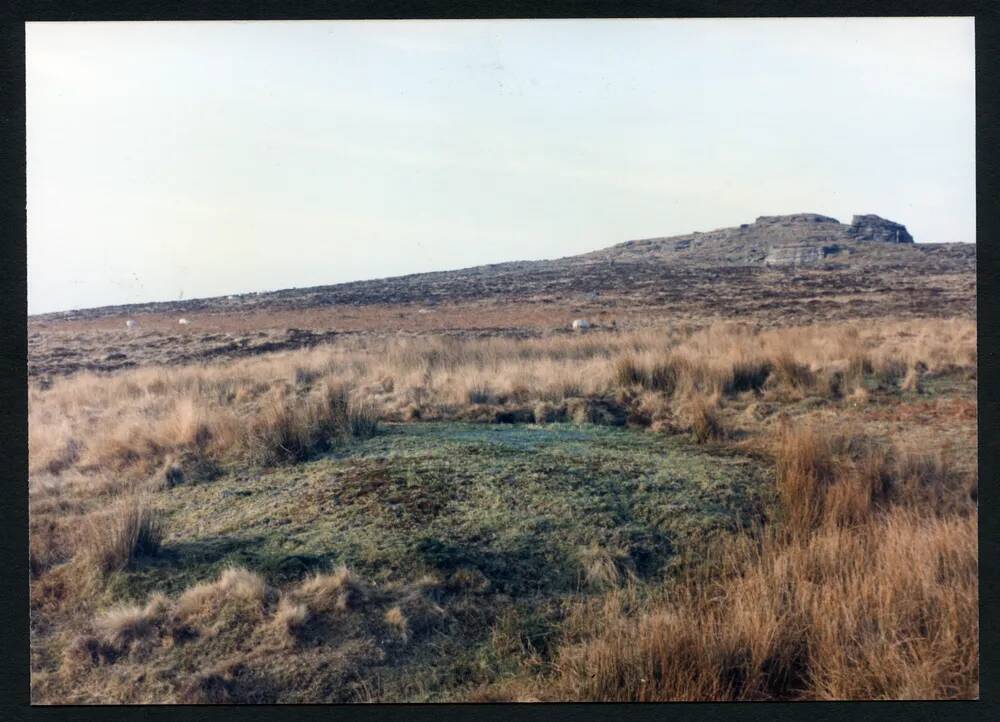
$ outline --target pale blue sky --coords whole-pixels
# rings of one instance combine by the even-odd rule
[[[809,211],[849,220],[853,213],[876,213],[906,224],[918,241],[975,241],[974,40],[972,19],[753,19],[745,20],[661,20],[129,23],[27,24],[28,312],[315,285],[512,260],[550,258],[584,252],[627,240],[736,225],[764,215]]]

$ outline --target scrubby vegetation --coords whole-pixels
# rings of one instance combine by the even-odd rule
[[[768,329],[741,324],[512,339],[375,338],[219,363],[79,374],[29,388],[31,581],[33,698],[40,702],[767,699],[966,698],[978,695],[978,617],[975,323],[963,320],[920,320]]]
[[[752,392],[771,402],[787,403],[807,398],[836,399],[882,390],[915,390],[920,379],[975,366],[975,323],[937,320],[759,330],[745,324],[719,324],[694,332],[686,327],[627,333],[602,332],[516,341],[505,339],[467,340],[431,337],[348,342],[315,350],[283,353],[218,364],[144,368],[106,376],[84,373],[30,390],[29,444],[31,474],[78,470],[147,471],[174,455],[265,464],[304,458],[344,435],[371,435],[377,416],[387,420],[558,421],[610,421],[622,424],[650,393],[677,408],[689,405],[688,426],[710,427],[705,417],[720,399]],[[649,418],[651,423],[671,420],[666,406]]]
[[[757,535],[727,540],[718,559],[652,601],[636,600],[634,589],[626,589],[576,610],[564,645],[556,658],[550,691],[536,682],[528,686],[551,698],[625,701],[708,700],[975,698],[978,694],[978,577],[976,508],[967,488],[951,486],[951,508],[929,505],[921,490],[932,488],[939,492],[950,486],[931,465],[915,480],[903,471],[914,462],[866,452],[852,460],[847,445],[830,444],[816,429],[787,430],[775,448],[783,521]]]

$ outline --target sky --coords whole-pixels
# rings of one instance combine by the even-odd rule
[[[507,261],[563,257],[629,240],[740,225],[761,216],[813,211],[849,222],[853,214],[874,213],[906,225],[918,242],[975,242],[974,23],[971,18],[819,19],[27,23],[26,32],[28,313],[318,285]]]

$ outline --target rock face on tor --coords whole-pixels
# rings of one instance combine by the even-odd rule
[[[914,240],[904,225],[870,214],[854,216],[850,224],[840,223],[837,219],[812,212],[778,216],[759,216],[755,222],[733,227],[678,236],[634,240],[597,252],[592,255],[624,260],[642,256],[659,256],[673,260],[730,265],[806,265],[816,263],[828,257],[850,254],[859,244],[874,243],[912,244]]]

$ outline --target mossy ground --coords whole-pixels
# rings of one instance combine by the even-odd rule
[[[460,566],[475,566],[500,587],[514,593],[537,588],[553,591],[570,589],[576,582],[566,563],[580,545],[623,546],[649,560],[639,570],[652,575],[693,535],[733,525],[760,491],[759,469],[745,459],[692,447],[680,439],[596,426],[524,426],[429,424],[390,425],[378,436],[331,455],[305,463],[251,475],[228,474],[209,483],[179,486],[161,495],[169,529],[164,554],[131,574],[134,585],[149,577],[161,588],[213,573],[218,566],[237,561],[260,570],[276,583],[300,577],[310,566],[344,563],[375,582],[426,572],[449,572]]]
[[[155,590],[174,595],[195,583],[214,578],[226,565],[239,564],[261,573],[273,586],[287,585],[313,572],[344,563],[362,577],[382,587],[429,574],[445,581],[439,601],[449,610],[448,623],[404,650],[371,656],[371,663],[356,671],[354,693],[328,692],[329,699],[371,698],[386,701],[459,699],[473,687],[516,673],[527,657],[542,658],[566,603],[590,593],[581,561],[581,548],[616,550],[637,577],[650,581],[667,576],[678,558],[703,551],[709,538],[758,518],[771,488],[764,465],[719,449],[694,446],[682,438],[600,426],[422,423],[385,426],[377,436],[308,462],[257,473],[230,470],[211,482],[180,485],[156,495],[167,526],[161,554],[142,561],[114,582],[118,596],[139,601]],[[272,701],[291,701],[277,681]],[[300,664],[288,668],[301,677]]]

